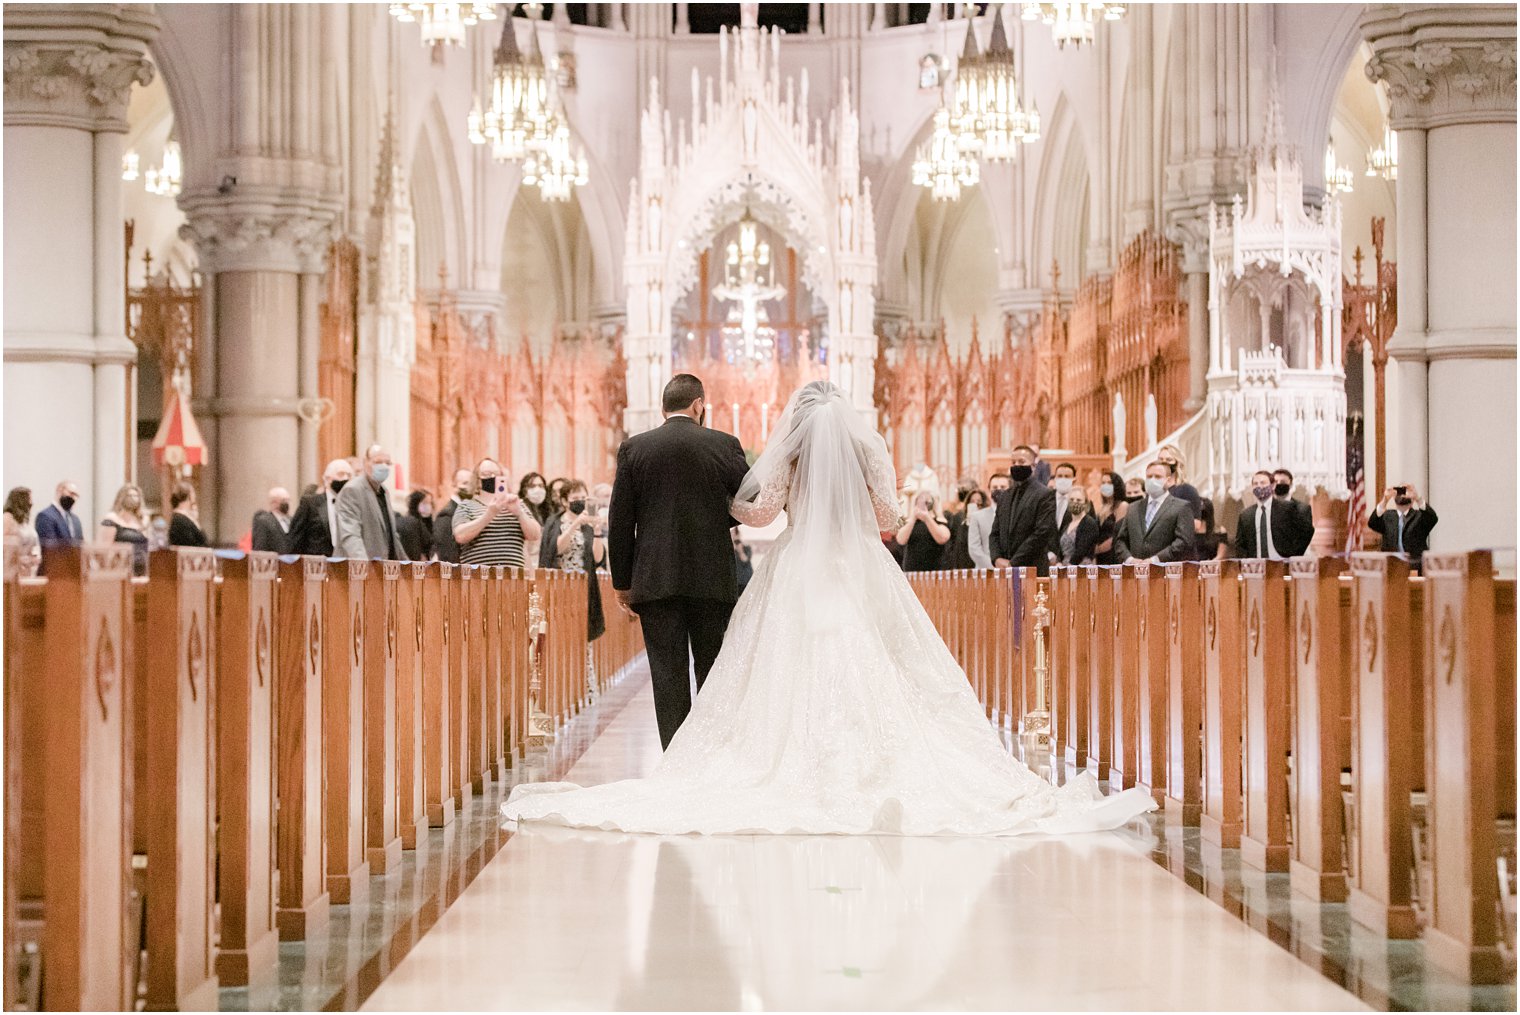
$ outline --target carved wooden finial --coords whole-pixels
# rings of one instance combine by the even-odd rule
[[[1354,284],[1358,286],[1362,286],[1362,271],[1364,256],[1362,249],[1359,244],[1355,249],[1353,256],[1353,260],[1355,264],[1355,269]]]

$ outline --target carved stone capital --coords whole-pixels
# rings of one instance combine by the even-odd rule
[[[1172,215],[1165,231],[1166,238],[1179,246],[1182,252],[1182,267],[1185,274],[1207,273],[1209,268],[1210,232],[1206,209],[1192,209],[1185,213]]]
[[[1370,81],[1384,83],[1392,104],[1391,125],[1396,129],[1422,129],[1464,123],[1516,122],[1516,15],[1513,6],[1467,5],[1408,6],[1383,4],[1370,6],[1361,21],[1362,32],[1374,52],[1364,70]]]
[[[4,125],[62,126],[101,132],[126,132],[127,110],[132,83],[147,85],[153,80],[154,68],[140,50],[107,48],[97,45],[23,41],[7,41],[4,45]]]
[[[324,272],[327,251],[332,241],[336,212],[334,202],[296,196],[246,194],[224,201],[215,194],[188,193],[179,201],[189,220],[181,228],[181,237],[196,245],[202,270],[208,273],[245,270],[263,270],[305,274]]]

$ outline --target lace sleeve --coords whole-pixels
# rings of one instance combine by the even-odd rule
[[[774,521],[786,505],[790,485],[791,471],[770,478],[753,502],[734,499],[729,512],[738,522],[752,527],[761,528]]]
[[[890,461],[884,453],[866,453],[864,464],[869,494],[879,529],[885,531],[899,529],[904,522],[894,495],[896,488],[896,476]]]

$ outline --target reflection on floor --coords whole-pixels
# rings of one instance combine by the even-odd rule
[[[647,837],[538,827],[515,834],[368,998],[366,1009],[1088,1008],[1347,1009],[1364,1007],[1351,995],[1150,860],[1155,835],[1135,832],[1053,840],[928,839],[848,837]],[[642,774],[659,755],[645,679],[634,696],[566,776],[590,784]]]

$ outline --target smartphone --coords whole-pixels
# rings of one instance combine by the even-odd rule
[[[1402,496],[1407,495],[1407,486],[1403,486],[1401,485],[1394,488],[1396,494]]]

